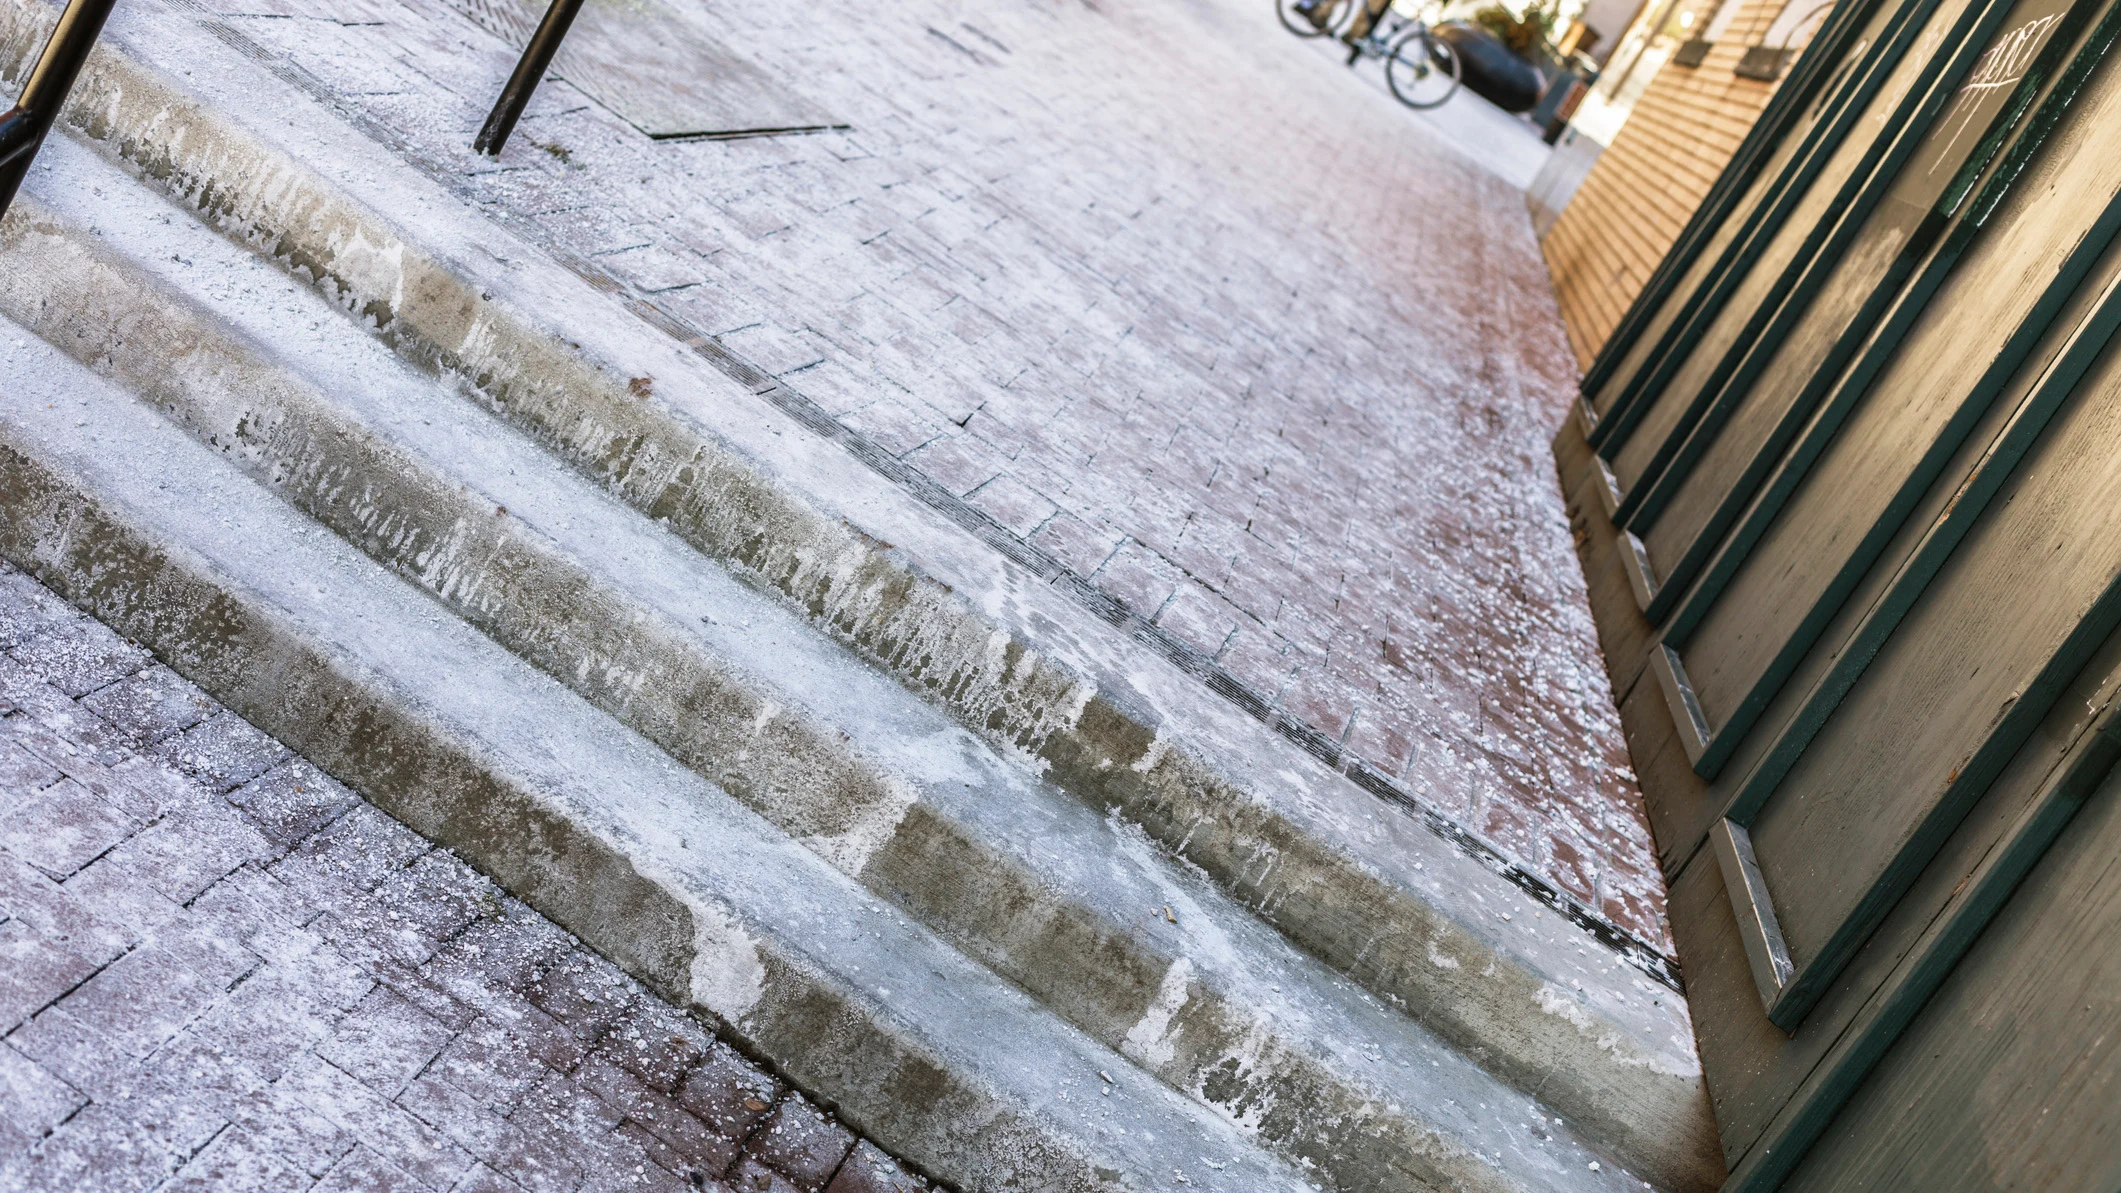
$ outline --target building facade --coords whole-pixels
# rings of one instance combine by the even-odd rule
[[[1646,5],[1609,62],[1589,111],[1579,114],[1579,125],[1595,125],[1599,103],[1633,103],[1617,133],[1593,127],[1582,130],[1606,147],[1541,239],[1572,346],[1587,367],[1756,121],[1787,68],[1786,54],[1819,24],[1816,0],[1731,0],[1720,8],[1710,0],[1666,0]]]

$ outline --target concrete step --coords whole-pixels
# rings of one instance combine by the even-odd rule
[[[1204,690],[1198,681],[1045,589],[1039,577],[1001,559],[710,368],[718,346],[674,341],[532,243],[486,223],[397,157],[253,64],[186,16],[148,3],[120,14],[113,41],[201,67],[183,86],[125,53],[100,53],[69,115],[96,150],[148,177],[368,322],[399,355],[457,383],[459,416],[484,406],[597,488],[825,633],[955,723],[961,745],[1044,770],[1052,816],[1114,813],[1137,841],[1183,858],[1229,907],[1245,908],[1291,945],[1408,1013],[1448,1046],[1569,1120],[1586,1139],[1671,1189],[1715,1184],[1713,1139],[1682,1002],[1569,921],[1566,900],[1537,901],[1420,817],[1380,800]],[[828,731],[846,701],[803,701],[799,686],[710,642],[728,676],[770,674],[775,684],[720,693],[779,691],[791,713],[774,725],[847,774],[923,775],[865,738],[842,759]],[[1161,990],[1182,945],[1156,940],[1131,947],[1124,976],[1073,980],[1071,1019],[1133,1031],[1148,987]],[[896,802],[1041,876],[1038,835],[979,829],[984,803],[926,789],[894,795],[886,781],[857,803],[886,823]],[[599,702],[711,774],[715,743],[671,714],[704,694],[666,687],[662,705],[615,703],[627,677],[591,673],[573,683],[605,686]],[[632,634],[623,599],[548,642],[534,629],[511,643],[551,671],[568,649],[589,657]],[[1099,883],[1062,867],[1045,884],[1065,905],[1108,933],[1141,891],[1123,887],[1099,910]],[[0,59],[19,61],[50,16],[37,3],[0,3]],[[663,593],[626,596],[674,624],[689,624]],[[961,940],[1005,940],[1021,921],[956,930]],[[987,959],[1019,980],[1035,966],[1004,951]],[[865,840],[850,820],[801,836]],[[422,518],[452,518],[449,501],[423,492]],[[479,618],[486,594],[456,592],[458,607]],[[884,874],[892,852],[859,858]],[[789,807],[784,827],[818,810]],[[479,623],[505,641],[504,620]]]
[[[5,241],[14,270],[0,288],[0,310],[138,395],[252,477],[465,620],[750,806],[781,830],[1168,1085],[1250,1127],[1262,1143],[1341,1189],[1576,1188],[1594,1159],[1619,1182],[1624,1168],[1548,1123],[1549,1112],[1288,943],[1130,830],[1054,790],[774,603],[565,470],[530,443],[397,360],[318,297],[169,207],[110,167],[66,145],[39,187],[66,211],[26,208],[30,230]],[[93,217],[104,233],[90,238],[76,221]]]
[[[888,1147],[965,1189],[1179,1188],[1286,1190],[1307,1183],[1234,1127],[1144,1075],[853,882],[741,804],[473,630],[260,487],[233,464],[83,367],[8,324],[6,416],[0,427],[0,530],[8,556],[156,653],[427,837],[456,850],[669,999],[713,1014],[805,1088],[821,1092]]]

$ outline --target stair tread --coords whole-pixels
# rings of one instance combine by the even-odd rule
[[[1252,792],[1309,835],[1440,910],[1496,951],[1563,985],[1581,983],[1591,1014],[1691,1039],[1676,997],[1653,1009],[1642,997],[1641,970],[1527,895],[1414,816],[1385,803],[1205,689],[1201,683],[1080,608],[888,483],[851,464],[841,447],[819,439],[550,258],[538,245],[463,203],[410,160],[364,136],[299,92],[240,67],[242,58],[158,0],[145,0],[114,19],[112,38],[123,43],[154,41],[161,59],[181,53],[229,63],[229,73],[199,71],[183,83],[209,101],[226,102],[235,121],[263,105],[257,93],[277,87],[286,94],[275,121],[246,125],[246,131],[329,176],[333,188],[372,211],[417,212],[417,221],[389,225],[476,288],[507,300],[514,316],[604,360],[623,360],[655,382],[642,407],[725,442],[808,502],[843,517],[915,561],[1005,628],[1136,708],[1143,723],[1158,726],[1165,740],[1211,758],[1227,773],[1275,776]],[[1691,1064],[1691,1043],[1674,1060]]]

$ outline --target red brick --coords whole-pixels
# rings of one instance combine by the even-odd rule
[[[724,1044],[715,1043],[698,1066],[686,1078],[678,1094],[680,1102],[688,1111],[728,1138],[739,1140],[745,1138],[785,1092],[783,1085]]]
[[[97,972],[95,964],[61,942],[44,937],[20,917],[0,922],[0,972],[6,973],[6,980],[0,983],[0,1034],[5,1032]]]
[[[1092,578],[1092,582],[1102,591],[1120,600],[1131,610],[1145,618],[1153,618],[1184,579],[1183,573],[1136,541],[1122,545]]]
[[[317,1054],[351,1076],[392,1097],[429,1063],[455,1034],[394,991],[380,986],[337,1026],[332,1039],[317,1047]]]
[[[747,1157],[730,1173],[727,1183],[737,1193],[811,1193],[792,1180],[752,1157]]]
[[[805,1193],[817,1193],[831,1179],[855,1142],[855,1136],[795,1094],[789,1094],[777,1105],[771,1119],[748,1141],[745,1152],[786,1177]]]
[[[0,818],[0,846],[56,879],[65,879],[129,836],[140,822],[69,779],[50,786],[20,802]]]
[[[274,1193],[308,1184],[307,1176],[265,1146],[263,1141],[240,1128],[232,1128],[216,1136],[208,1146],[190,1159],[162,1188],[174,1193]]]
[[[660,1001],[646,998],[636,1003],[605,1038],[601,1051],[611,1060],[660,1093],[673,1094],[691,1072],[705,1059],[713,1044],[711,1036],[689,1016]]]
[[[290,846],[329,823],[333,817],[355,801],[352,793],[299,758],[276,767],[244,783],[229,796],[231,803],[245,811],[268,838],[283,846]]]
[[[164,667],[155,666],[104,687],[82,698],[81,703],[127,737],[136,748],[153,744],[198,724],[215,710],[214,703],[194,686]]]
[[[627,1010],[637,996],[628,983],[595,956],[578,950],[543,974],[525,990],[529,1000],[555,1018],[579,1039],[592,1043],[599,1039]]]
[[[71,697],[79,697],[147,667],[154,660],[146,651],[123,640],[96,621],[72,617],[49,626],[13,648],[9,654],[32,673]]]
[[[926,1193],[930,1186],[871,1144],[865,1141],[858,1144],[843,1162],[837,1174],[826,1188],[825,1193]]]

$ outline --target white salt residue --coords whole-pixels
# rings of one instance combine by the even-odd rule
[[[405,262],[406,246],[402,240],[393,239],[386,243],[379,243],[369,237],[367,228],[358,222],[349,222],[348,240],[337,247],[335,266],[340,275],[371,297],[387,296],[389,311],[393,314],[403,309],[406,274]]]
[[[691,966],[691,992],[693,1001],[728,1023],[740,1023],[764,996],[765,970],[755,941],[736,919],[718,907],[696,901],[692,905],[694,919],[695,953]]]
[[[1191,890],[1174,876],[1181,873],[1199,880],[1205,889],[1208,879],[1187,861],[1168,855],[1148,838],[1141,828],[1114,815],[1106,818],[1118,843],[1119,863],[1130,865],[1156,885],[1161,900],[1171,909],[1187,952],[1220,973],[1244,973],[1239,949],[1194,898]]]
[[[1203,1101],[1220,1112],[1222,1118],[1250,1134],[1256,1134],[1277,1101],[1276,1086],[1271,1073],[1263,1072],[1265,1054],[1269,1041],[1264,1031],[1256,1026],[1248,1030],[1225,1058],[1235,1065],[1237,1081],[1244,1092],[1235,1101],[1221,1102],[1203,1096]]]
[[[1193,967],[1189,959],[1181,956],[1171,963],[1161,981],[1157,996],[1146,1013],[1126,1035],[1121,1051],[1154,1070],[1170,1062],[1175,1054],[1175,1040],[1170,1030],[1172,1021],[1188,1000]]]
[[[1580,1002],[1577,994],[1549,983],[1542,986],[1535,997],[1541,1010],[1564,1020],[1583,1033],[1599,1032],[1592,1043],[1616,1063],[1626,1066],[1646,1068],[1660,1075],[1687,1078],[1698,1076],[1698,1068],[1693,1064],[1691,1048],[1670,1052],[1646,1052],[1638,1049],[1607,1025],[1596,1023]]]
[[[1160,728],[1142,756],[1132,764],[1131,769],[1136,772],[1145,774],[1154,769],[1170,751],[1172,744]]]

